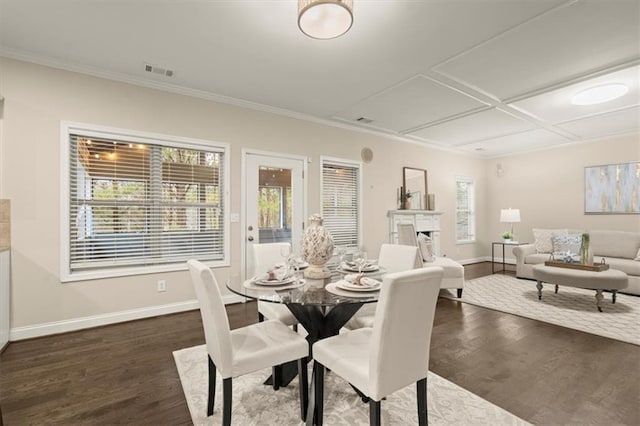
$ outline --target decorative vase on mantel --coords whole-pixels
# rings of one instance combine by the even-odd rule
[[[330,277],[332,273],[324,266],[333,254],[333,240],[331,234],[322,226],[323,220],[319,214],[314,214],[309,219],[309,223],[303,237],[302,244],[302,254],[304,259],[309,263],[309,267],[304,271],[304,276],[311,279],[322,279]]]

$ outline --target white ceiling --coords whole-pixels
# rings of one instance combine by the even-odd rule
[[[0,0],[0,55],[283,114],[366,129],[425,144],[486,157],[492,157],[626,133],[640,133],[640,0],[355,0],[353,28],[344,36],[330,40],[317,40],[304,36],[297,27],[297,0],[117,0]],[[569,99],[582,88],[611,80],[626,83],[631,90],[621,99],[594,106],[572,106]],[[143,71],[145,63],[175,71],[172,77]],[[372,120],[369,124],[357,121],[362,117]]]

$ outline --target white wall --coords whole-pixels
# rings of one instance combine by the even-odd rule
[[[500,208],[520,208],[522,222],[515,225],[514,231],[516,238],[521,241],[533,241],[532,228],[605,229],[640,232],[640,216],[636,214],[596,215],[584,215],[584,167],[590,166],[640,161],[640,136],[636,134],[609,138],[593,142],[573,145],[495,159],[486,162],[488,191],[490,195],[486,213],[486,225],[490,241],[500,241],[502,232],[509,230],[509,225],[500,223],[499,216]],[[500,178],[495,171],[499,163],[505,172]]]
[[[169,93],[7,59],[0,59],[0,92],[5,98],[0,154],[0,198],[11,198],[13,218],[12,241],[12,328],[27,328],[50,323],[172,304],[193,300],[194,296],[187,272],[179,272],[77,282],[61,284],[59,275],[60,243],[60,170],[59,137],[61,120],[225,142],[231,145],[231,212],[240,212],[241,149],[248,148],[310,156],[308,213],[319,211],[319,157],[323,155],[358,160],[361,149],[366,146],[374,151],[374,161],[364,165],[364,211],[365,247],[374,254],[388,238],[387,210],[396,208],[396,190],[402,183],[402,166],[428,169],[429,191],[436,194],[437,209],[443,211],[442,251],[452,258],[469,259],[487,255],[488,234],[484,226],[479,226],[479,244],[456,246],[454,238],[455,176],[462,175],[476,179],[479,203],[489,197],[485,175],[487,168],[484,161],[390,139]],[[231,226],[231,267],[216,269],[216,276],[221,283],[231,273],[238,273],[240,266],[240,225],[234,222]],[[167,280],[167,293],[157,293],[155,282],[160,278]],[[478,212],[478,224],[485,223],[485,208]]]

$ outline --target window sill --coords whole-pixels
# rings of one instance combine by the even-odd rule
[[[476,244],[477,242],[477,240],[462,240],[460,241],[456,241],[456,245],[465,245]]]
[[[161,265],[146,267],[140,267],[120,268],[116,269],[70,273],[67,271],[61,274],[61,283],[84,281],[131,276],[145,275],[166,272],[186,271],[188,268],[186,262],[166,265]],[[224,261],[211,261],[203,263],[211,268],[216,268],[229,267],[231,263]]]

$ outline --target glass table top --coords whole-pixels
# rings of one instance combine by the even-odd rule
[[[377,301],[379,296],[379,291],[355,291],[335,290],[335,282],[340,281],[341,275],[336,273],[331,277],[323,280],[303,278],[300,273],[291,284],[274,287],[258,285],[250,279],[245,281],[238,275],[231,276],[226,282],[226,287],[234,293],[247,298],[269,302],[287,304],[292,303],[305,305],[328,306],[333,306],[344,303],[369,303]],[[331,293],[330,289],[340,293],[340,294]]]

